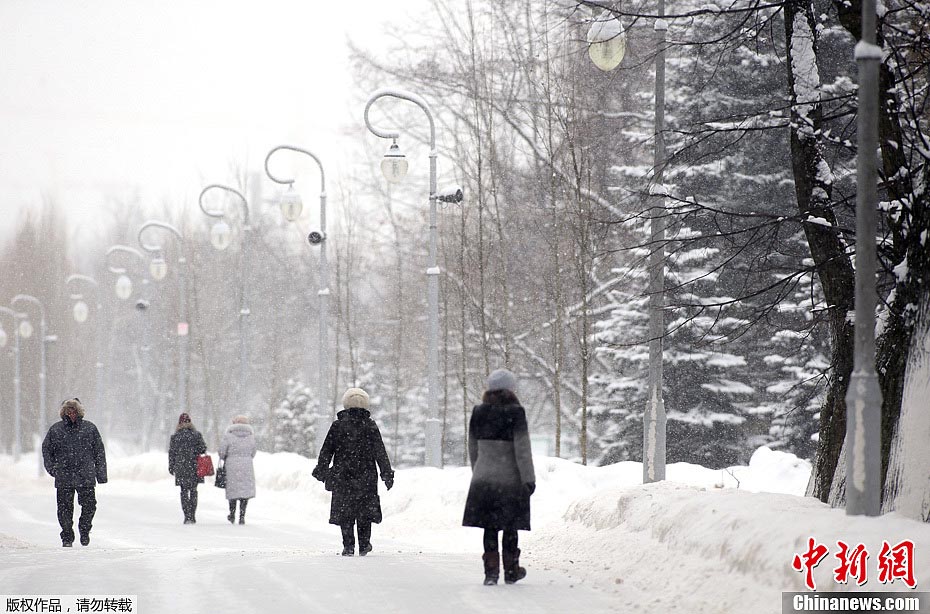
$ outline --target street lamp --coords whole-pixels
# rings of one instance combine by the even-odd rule
[[[138,233],[138,241],[142,248],[148,252],[156,255],[150,264],[150,272],[156,280],[164,279],[167,273],[167,264],[162,256],[162,245],[146,244],[143,237],[146,230],[152,228],[159,228],[168,232],[176,238],[179,247],[178,266],[179,310],[179,321],[177,325],[178,350],[179,354],[178,385],[177,397],[179,409],[179,413],[187,412],[186,402],[187,376],[188,338],[189,327],[187,319],[186,278],[187,261],[183,236],[179,230],[170,224],[154,220],[145,222],[141,227]]]
[[[658,0],[656,19],[654,25],[656,52],[655,104],[654,117],[655,140],[653,174],[650,190],[656,212],[651,216],[650,227],[652,249],[649,260],[649,373],[647,406],[644,413],[643,482],[648,483],[665,480],[666,471],[666,432],[667,420],[663,395],[663,376],[665,277],[664,267],[665,251],[665,219],[660,213],[665,210],[665,189],[663,185],[665,161],[665,50],[668,25],[665,19],[665,0]],[[588,33],[589,54],[596,66],[602,70],[611,70],[621,63],[625,50],[625,34],[619,21],[606,9],[595,20]]]
[[[593,22],[587,34],[588,48],[589,57],[598,68],[605,72],[613,70],[621,63],[625,55],[626,45],[626,35],[619,18],[615,18],[610,11],[603,11]]]
[[[42,440],[46,427],[47,379],[47,343],[51,340],[47,334],[46,310],[42,302],[37,298],[31,295],[19,294],[12,299],[11,304],[15,309],[17,303],[28,303],[38,308],[40,315],[40,367],[39,380],[40,388],[38,432],[38,441]],[[41,449],[37,445],[38,466],[39,476],[43,475],[44,466]],[[32,333],[30,324],[29,329],[25,335],[21,325],[20,333],[27,339]],[[23,320],[23,323],[29,325],[29,320]],[[20,432],[16,435],[19,439]]]
[[[280,203],[283,215],[290,221],[296,220],[303,208],[298,194],[293,189],[294,179],[277,178],[269,169],[269,161],[273,154],[280,150],[288,150],[308,156],[313,159],[320,171],[320,230],[309,233],[308,243],[320,246],[318,300],[319,304],[318,387],[320,415],[325,419],[330,401],[328,393],[328,345],[327,332],[329,284],[328,265],[326,243],[326,193],[324,168],[319,158],[308,150],[288,145],[281,145],[270,150],[265,159],[265,172],[273,182],[289,186]],[[316,442],[318,451],[322,444],[322,438]]]
[[[95,401],[99,409],[103,408],[103,369],[104,365],[102,357],[103,347],[102,343],[104,326],[99,285],[94,278],[79,274],[72,274],[65,281],[66,289],[76,284],[86,284],[93,288],[94,295],[95,339],[96,351],[95,374]],[[89,306],[83,299],[83,294],[72,292],[71,297],[75,302],[72,308],[73,316],[76,322],[83,323],[89,318]]]
[[[226,212],[207,209],[204,197],[210,191],[216,189],[224,191],[237,197],[242,207],[243,215],[241,229],[242,233],[241,246],[239,256],[240,260],[238,270],[240,277],[240,307],[239,312],[240,366],[238,389],[238,400],[244,410],[247,403],[245,396],[247,392],[248,362],[248,317],[250,313],[246,288],[248,274],[246,267],[249,261],[247,252],[250,240],[249,209],[248,201],[244,195],[234,188],[219,184],[211,184],[202,189],[198,199],[201,210],[208,216],[219,219],[214,225],[211,231],[211,242],[216,249],[221,251],[226,249],[231,243],[231,229],[224,219]]]
[[[427,115],[430,136],[429,147],[429,259],[426,273],[428,281],[428,326],[429,330],[428,373],[429,412],[426,421],[426,440],[425,461],[428,466],[442,467],[441,424],[439,416],[438,349],[438,280],[440,269],[437,264],[437,158],[435,126],[432,112],[424,99],[414,93],[392,88],[378,90],[372,94],[365,107],[364,118],[369,131],[381,138],[392,139],[392,144],[381,163],[381,167],[386,179],[392,182],[400,181],[406,174],[407,162],[396,142],[401,133],[395,129],[384,129],[373,126],[369,118],[370,107],[378,100],[385,97],[408,101],[418,106]]]
[[[120,255],[129,256],[136,264],[137,269],[142,280],[142,288],[139,300],[136,304],[137,310],[143,315],[149,304],[148,296],[150,284],[148,277],[148,269],[145,256],[138,250],[132,247],[123,245],[114,245],[109,248],[105,255],[108,270],[113,274],[119,276],[116,285],[117,296],[122,300],[128,300],[133,294],[133,284],[124,267],[111,263],[112,258]],[[144,390],[144,377],[149,374],[153,360],[151,356],[150,347],[152,335],[152,325],[151,318],[142,318],[142,337],[140,347],[142,358],[137,364],[137,406],[144,409],[147,405]],[[150,420],[144,420],[142,430],[143,446],[147,451],[150,441],[149,426]],[[153,385],[154,396],[160,395],[157,385]],[[149,411],[148,415],[154,415],[154,411]]]
[[[12,325],[11,330],[14,340],[14,404],[14,436],[12,444],[12,450],[14,461],[18,461],[21,450],[21,370],[20,347],[20,336],[18,332],[19,319],[26,317],[25,314],[19,313],[5,306],[0,306],[0,312],[12,318]],[[0,326],[0,342],[0,347],[5,347],[7,340],[7,334]]]

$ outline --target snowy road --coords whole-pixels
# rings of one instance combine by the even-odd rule
[[[141,612],[173,612],[180,614],[207,612],[392,612],[551,612],[582,611],[593,614],[612,611],[609,595],[581,586],[554,572],[539,570],[528,560],[529,578],[514,586],[482,587],[480,553],[442,552],[379,537],[376,524],[373,537],[375,551],[366,558],[336,556],[340,546],[338,528],[323,524],[325,519],[304,520],[282,493],[269,492],[251,502],[246,526],[231,526],[225,519],[225,502],[220,492],[208,485],[202,486],[197,525],[182,525],[177,490],[169,482],[145,483],[119,479],[98,487],[98,509],[90,547],[60,548],[51,479],[15,483],[8,479],[0,481],[0,594],[136,594]]]

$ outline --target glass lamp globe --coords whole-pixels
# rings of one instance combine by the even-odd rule
[[[601,70],[606,72],[612,70],[618,66],[624,58],[626,46],[626,36],[621,23],[606,11],[596,19],[589,30],[587,36],[589,46],[588,53],[593,63]]]
[[[166,261],[161,257],[159,256],[152,259],[149,269],[153,279],[158,281],[162,280],[167,276],[168,268]]]
[[[8,340],[8,336],[4,329],[0,328],[0,348],[1,348],[6,346]]]
[[[300,195],[291,187],[285,193],[281,195],[280,202],[280,208],[286,220],[293,222],[297,220],[302,213],[303,205]]]
[[[73,316],[75,321],[79,323],[83,323],[87,320],[89,313],[89,309],[87,304],[83,301],[79,301],[74,304],[73,309]]]
[[[220,220],[211,228],[211,242],[215,249],[222,251],[228,248],[231,242],[231,228],[225,221]]]
[[[117,297],[122,300],[127,300],[132,295],[133,287],[131,279],[125,275],[121,275],[117,280],[115,288]]]
[[[19,325],[18,331],[21,338],[29,339],[33,334],[34,328],[29,320],[22,320]]]
[[[386,180],[392,183],[397,183],[403,180],[407,173],[408,169],[408,163],[405,156],[395,141],[390,147],[388,151],[383,158],[381,164],[381,169]]]

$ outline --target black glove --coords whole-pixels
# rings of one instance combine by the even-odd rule
[[[384,481],[387,490],[391,489],[394,483],[394,473],[386,474],[381,476]]]
[[[530,482],[532,483],[526,483],[525,482],[524,487],[530,496],[531,495],[535,492],[536,486],[535,482]]]
[[[328,468],[318,465],[314,469],[311,473],[313,477],[317,479],[318,481],[325,482],[327,477],[328,472]]]

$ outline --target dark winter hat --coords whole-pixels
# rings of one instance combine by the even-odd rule
[[[343,397],[343,405],[345,409],[356,408],[369,409],[369,394],[360,388],[349,388],[345,393]]]
[[[486,388],[488,391],[505,390],[516,393],[516,379],[513,373],[506,369],[497,369],[488,376],[486,383]]]
[[[178,423],[191,423],[191,419],[188,413],[181,413],[178,420]]]

